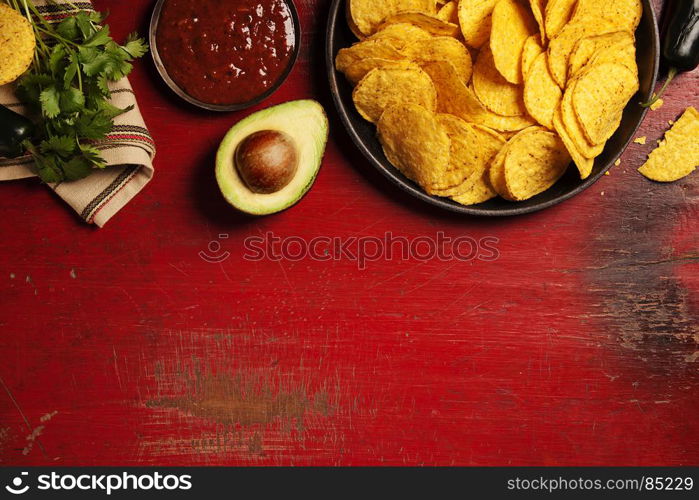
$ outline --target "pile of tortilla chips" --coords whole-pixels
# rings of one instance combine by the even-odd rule
[[[634,33],[642,14],[641,0],[347,0],[347,16],[350,29],[361,41],[339,51],[335,65],[354,86],[353,101],[362,117],[377,125],[379,138],[389,162],[431,194],[450,198],[464,205],[480,204],[498,195],[510,201],[525,201],[551,188],[563,175],[573,160],[584,180],[591,174],[594,161],[619,126],[624,109],[639,87]]]

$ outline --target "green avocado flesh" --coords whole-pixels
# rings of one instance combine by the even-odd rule
[[[318,102],[311,100],[296,100],[262,110],[247,117],[230,129],[220,145],[216,160],[216,177],[221,191],[227,201],[234,207],[243,212],[254,215],[267,215],[283,211],[298,202],[312,187],[321,165],[328,137],[328,121],[323,108]],[[236,151],[241,142],[253,133],[266,130],[281,131],[293,139],[298,150],[298,166],[292,181],[279,191],[271,194],[262,194],[251,191],[240,176],[235,164]]]

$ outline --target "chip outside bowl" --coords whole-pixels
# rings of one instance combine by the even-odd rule
[[[345,0],[333,0],[330,9],[326,32],[326,57],[327,74],[333,99],[341,120],[353,142],[371,164],[393,183],[416,198],[449,211],[470,215],[496,217],[529,214],[554,206],[579,194],[597,182],[612,166],[632,141],[649,109],[639,106],[653,95],[658,73],[660,45],[657,21],[650,0],[642,0],[644,12],[636,34],[640,89],[625,109],[620,127],[608,142],[602,154],[596,158],[592,174],[587,180],[581,180],[576,168],[570,168],[562,179],[549,190],[525,202],[513,203],[499,198],[474,206],[463,206],[451,200],[429,195],[419,186],[408,179],[387,161],[376,135],[375,126],[365,121],[354,108],[352,98],[352,88],[343,75],[335,70],[334,60],[338,51],[357,41],[347,24],[345,16]]]
[[[233,112],[243,110],[261,103],[277,91],[285,81],[293,69],[297,60],[300,48],[302,35],[300,22],[297,9],[293,0],[286,0],[290,10],[295,33],[295,46],[290,58],[288,66],[274,85],[264,93],[252,100],[242,103],[227,105],[212,104],[201,101],[191,96],[171,78],[159,54],[157,40],[157,31],[163,6],[167,0],[157,0],[152,12],[149,29],[149,43],[154,64],[160,76],[169,88],[180,98],[192,105],[205,110],[219,112]]]

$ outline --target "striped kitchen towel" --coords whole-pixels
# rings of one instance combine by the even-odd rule
[[[152,162],[155,155],[155,146],[139,110],[133,90],[126,78],[112,85],[111,103],[120,108],[135,106],[132,110],[116,118],[113,131],[103,140],[96,144],[107,163],[107,168],[97,169],[93,174],[82,180],[48,185],[87,222],[101,227],[136,196],[152,179],[154,171]],[[58,22],[77,10],[92,11],[91,2],[64,3],[60,0],[49,2],[34,0],[35,5],[49,22]],[[31,155],[14,159],[0,159],[0,181],[5,181],[35,177]],[[22,114],[24,109],[15,97],[12,84],[0,87],[0,104]]]

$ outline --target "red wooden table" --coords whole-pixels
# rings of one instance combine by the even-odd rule
[[[224,131],[248,113],[213,115],[184,106],[161,84],[150,62],[139,63],[132,78],[144,116],[159,146],[154,182],[102,230],[87,227],[38,181],[23,181],[0,185],[0,464],[32,465],[373,464],[550,465],[674,465],[699,463],[699,174],[672,185],[655,185],[635,171],[667,126],[689,104],[698,105],[699,72],[682,76],[668,93],[665,106],[648,117],[642,131],[649,144],[630,146],[620,166],[588,191],[565,204],[534,215],[504,220],[473,219],[434,210],[396,191],[355,152],[332,108],[324,74],[324,26],[329,0],[298,2],[305,34],[300,60],[288,82],[266,105],[308,96],[322,101],[331,117],[331,140],[317,186],[296,208],[277,216],[255,220],[236,215],[219,196],[213,174],[213,156]],[[360,270],[352,259],[250,262],[243,258],[245,238],[273,233],[278,237],[385,237],[436,237],[441,230],[449,237],[497,238],[498,260],[381,259]],[[97,7],[111,10],[110,24],[119,37],[136,28],[144,33],[153,1],[100,1]],[[230,256],[219,264],[208,263],[198,255],[216,240]]]

